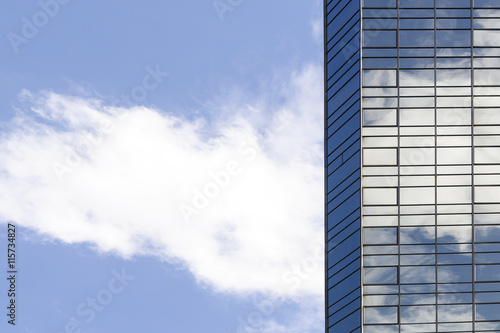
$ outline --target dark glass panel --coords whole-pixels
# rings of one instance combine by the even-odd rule
[[[336,323],[331,327],[329,329],[329,333],[346,332],[351,332],[360,326],[361,314],[361,310],[359,310],[355,312],[344,318],[340,321]]]
[[[333,324],[337,322],[346,317],[357,310],[360,309],[361,305],[361,298],[359,297],[350,303],[341,307],[337,305],[332,308],[339,310],[338,311],[331,315],[329,319],[329,324]]]

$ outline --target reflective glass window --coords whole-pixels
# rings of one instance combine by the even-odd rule
[[[438,322],[449,322],[472,321],[472,305],[438,305]]]
[[[471,71],[466,69],[436,69],[436,84],[439,86],[470,86],[471,82]]]
[[[434,32],[430,30],[429,31],[425,30],[400,30],[399,43],[401,47],[434,47]]]
[[[397,228],[364,228],[364,244],[397,244]]]
[[[432,19],[400,19],[400,28],[403,29],[434,29],[434,20]]]
[[[400,227],[400,244],[418,244],[435,243],[435,227]]]
[[[469,30],[438,30],[436,33],[436,47],[470,47],[470,35],[471,34]]]
[[[398,307],[365,307],[364,312],[365,323],[370,324],[396,323],[397,323],[398,319]]]
[[[470,4],[470,0],[436,0],[436,7],[439,8],[470,8],[471,2]]]
[[[436,306],[401,306],[401,323],[424,323],[435,322],[436,318]],[[419,324],[419,332],[435,332],[435,326],[433,331],[426,331],[428,330],[421,331],[422,327]],[[406,330],[406,332],[411,332],[414,328],[411,330]]]
[[[398,280],[397,271],[397,267],[372,267],[364,269],[364,278],[365,284],[396,284]]]
[[[496,303],[498,304],[480,304],[476,305],[476,317],[475,319],[479,321],[490,320],[500,320],[500,304]]]
[[[399,82],[401,86],[434,86],[434,70],[399,70]]]
[[[381,86],[396,86],[396,70],[363,70],[363,86],[374,86],[376,87]]]
[[[476,265],[476,281],[499,281],[500,279],[500,265],[493,264],[491,265]]]
[[[444,283],[467,282],[472,282],[472,265],[455,265],[451,266],[437,266],[438,283]]]
[[[396,0],[364,0],[364,7],[369,8],[371,7],[376,8],[395,8],[396,6]]]
[[[373,31],[367,30],[369,31],[364,31],[363,40],[363,45],[366,47],[396,47],[396,32],[394,31],[375,30]]]

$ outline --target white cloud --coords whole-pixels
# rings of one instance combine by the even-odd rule
[[[233,109],[232,116],[222,120],[187,120],[153,108],[140,107],[126,108],[112,107],[97,99],[61,95],[53,92],[32,93],[25,91],[20,96],[30,107],[22,111],[0,131],[0,221],[11,221],[67,243],[89,242],[102,252],[113,252],[125,257],[153,255],[160,259],[183,265],[201,282],[221,291],[243,294],[251,292],[273,292],[294,298],[309,295],[321,296],[323,292],[322,233],[323,229],[322,106],[322,69],[316,66],[309,66],[285,79],[271,82],[273,86],[280,85],[282,96],[280,104],[265,98],[251,102],[243,101]]]

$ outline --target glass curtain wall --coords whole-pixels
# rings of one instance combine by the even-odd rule
[[[352,332],[500,332],[500,0],[326,0],[325,5],[325,117],[327,278],[326,282],[327,332],[341,333]]]
[[[363,310],[364,332],[500,332],[500,54],[500,0],[364,0],[362,15],[362,110]]]

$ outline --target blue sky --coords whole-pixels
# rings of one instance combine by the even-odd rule
[[[323,328],[322,277],[322,56],[321,1],[172,0],[154,1],[81,1],[45,0],[1,3],[0,100],[0,218],[0,243],[7,243],[7,221],[17,224],[18,274],[17,320],[15,327],[2,320],[0,326],[10,332],[98,333],[117,332],[321,332]],[[0,288],[9,289],[5,280]]]

